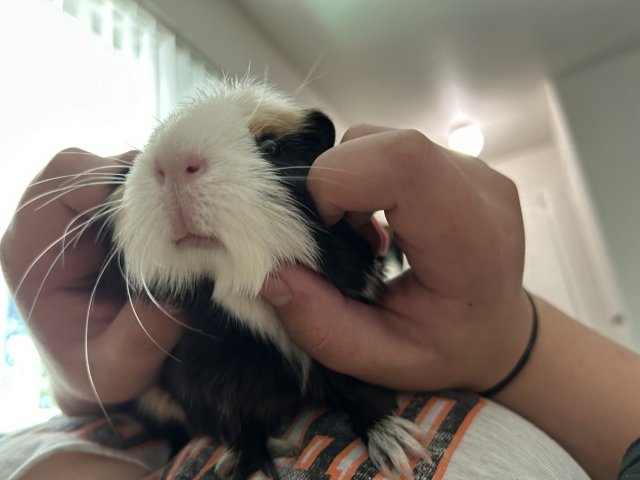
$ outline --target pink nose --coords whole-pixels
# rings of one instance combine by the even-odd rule
[[[154,173],[157,181],[162,185],[167,179],[175,183],[184,184],[190,183],[202,175],[206,171],[207,165],[206,159],[201,156],[194,154],[188,154],[179,157],[175,157],[168,160],[156,160]]]

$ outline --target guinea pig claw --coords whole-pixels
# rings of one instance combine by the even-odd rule
[[[409,458],[421,460],[429,464],[433,463],[431,457],[421,441],[426,435],[420,427],[408,420],[395,416],[388,416],[377,422],[368,432],[368,447],[370,459],[382,474],[392,479],[403,478],[413,479],[413,464]]]

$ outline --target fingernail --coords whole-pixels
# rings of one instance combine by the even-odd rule
[[[282,307],[291,302],[293,296],[290,288],[286,282],[277,277],[269,277],[264,284],[261,292],[263,297],[269,302],[276,307]]]

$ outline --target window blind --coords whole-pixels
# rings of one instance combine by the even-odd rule
[[[0,78],[0,126],[11,134],[0,143],[0,165],[10,174],[0,178],[0,236],[3,233],[27,184],[55,153],[63,148],[77,146],[98,154],[106,155],[142,147],[157,120],[163,118],[196,87],[206,83],[215,66],[208,63],[176,35],[133,0],[15,0],[4,7],[0,22],[0,54],[7,73]],[[37,351],[0,275],[0,434],[46,420],[57,412]]]
[[[178,36],[158,21],[154,16],[133,0],[48,0],[57,8],[76,19],[89,31],[117,53],[134,59],[145,67],[151,86],[155,89],[156,111],[157,118],[163,118],[174,109],[179,100],[190,94],[194,88],[205,83],[215,70],[221,71],[219,67],[207,62]]]

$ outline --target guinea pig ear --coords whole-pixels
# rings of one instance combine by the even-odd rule
[[[305,125],[305,133],[311,135],[318,144],[319,150],[322,152],[334,146],[335,140],[335,128],[333,123],[329,117],[319,110],[311,109],[306,112],[304,123]]]

